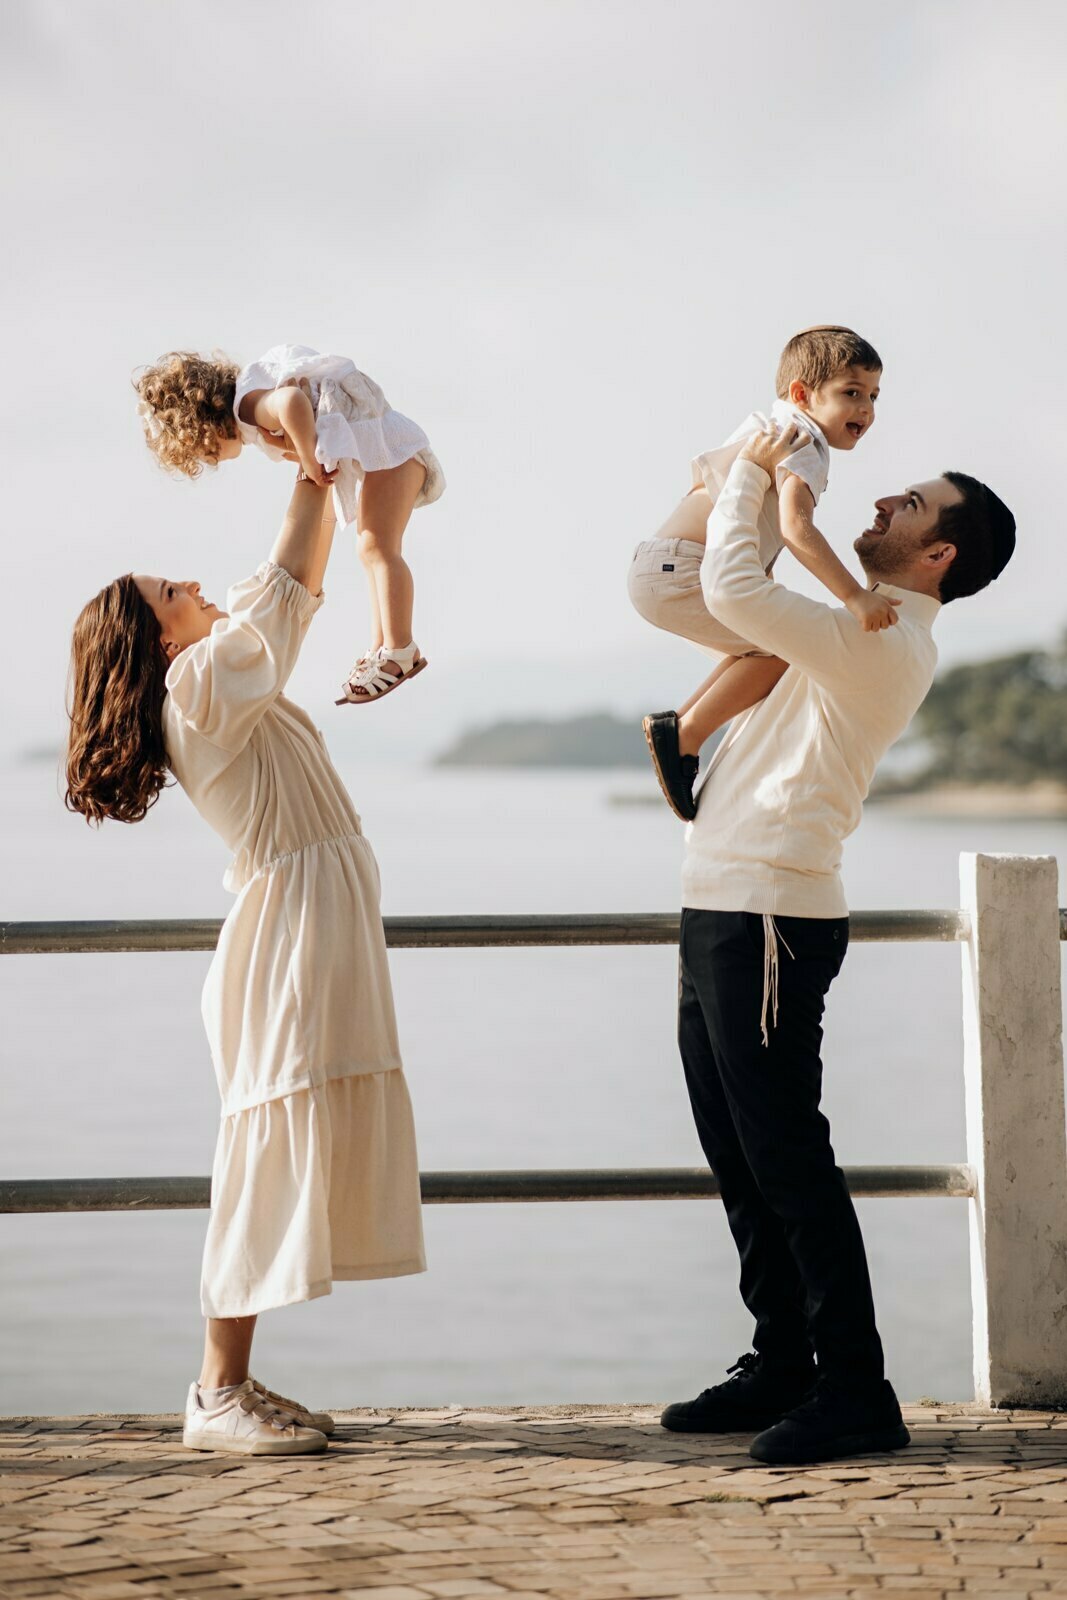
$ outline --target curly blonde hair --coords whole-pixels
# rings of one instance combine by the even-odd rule
[[[201,474],[204,462],[215,464],[219,459],[221,442],[237,436],[234,402],[239,367],[219,351],[207,358],[193,352],[169,352],[134,378],[147,443],[163,467],[194,479]]]

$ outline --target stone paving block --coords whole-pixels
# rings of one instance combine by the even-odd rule
[[[680,1439],[662,1434],[652,1408],[346,1413],[331,1451],[319,1458],[282,1460],[189,1459],[164,1419],[25,1419],[7,1428],[0,1450],[13,1458],[0,1473],[0,1595],[59,1595],[65,1600],[214,1600],[361,1594],[389,1600],[462,1600],[463,1595],[499,1595],[508,1600],[704,1600],[709,1594],[870,1598],[878,1593],[1011,1596],[1067,1593],[1067,1455],[1064,1418],[983,1414],[963,1407],[912,1408],[907,1415],[917,1444],[905,1453],[803,1469],[760,1469],[747,1458],[747,1440]]]
[[[426,1600],[425,1590],[387,1583],[373,1589],[374,1600]],[[343,1597],[366,1595],[366,1588],[338,1589],[337,1594]]]

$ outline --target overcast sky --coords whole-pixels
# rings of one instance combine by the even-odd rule
[[[950,467],[984,476],[1018,514],[1020,550],[1004,578],[982,597],[948,607],[937,628],[944,660],[1052,641],[1067,624],[1061,469],[1065,432],[1063,308],[1066,7],[1054,3],[724,4],[683,0],[388,0],[253,0],[8,1],[2,8],[6,365],[3,388],[8,601],[0,678],[7,748],[52,741],[60,729],[69,627],[82,602],[129,567],[200,579],[214,599],[265,555],[289,491],[289,471],[248,456],[193,485],[167,480],[140,445],[130,371],[172,347],[220,347],[245,362],[281,340],[348,354],[428,430],[450,484],[443,501],[414,517],[407,544],[417,583],[416,636],[435,665],[403,709],[373,712],[433,745],[432,725],[485,708],[612,704],[636,712],[669,683],[682,693],[701,662],[632,615],[624,589],[628,556],[688,486],[688,460],[770,399],[778,350],[796,328],[823,319],[853,324],[880,349],[886,364],[877,427],[854,454],[835,457],[819,525],[845,555],[875,496]],[[367,635],[363,582],[348,543],[339,546],[296,688],[325,719],[332,686]]]

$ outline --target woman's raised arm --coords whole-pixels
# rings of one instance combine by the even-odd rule
[[[271,551],[270,559],[316,596],[320,593],[332,546],[335,524],[331,490],[318,487],[310,481],[297,481],[284,521]]]

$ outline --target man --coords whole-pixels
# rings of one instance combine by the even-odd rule
[[[725,1382],[663,1412],[665,1428],[693,1432],[760,1431],[750,1451],[760,1461],[797,1463],[898,1448],[910,1442],[894,1392],[886,1380],[862,1235],[819,1105],[821,1025],[825,997],[846,953],[849,923],[839,873],[842,842],[856,827],[876,763],[907,726],[929,689],[937,657],[930,629],[942,604],[979,591],[1001,572],[1015,547],[1015,519],[983,484],[956,472],[878,501],[873,524],[854,543],[870,584],[898,603],[894,627],[866,634],[846,611],[803,597],[766,576],[759,560],[757,519],[778,465],[804,438],[792,429],[753,437],[735,464],[711,516],[701,577],[708,608],[741,637],[789,662],[789,669],[767,699],[736,720],[717,750],[687,837],[680,944],[679,1044],[698,1134],[717,1179],[741,1262],[740,1292],[755,1319],[754,1353],[743,1356]]]

